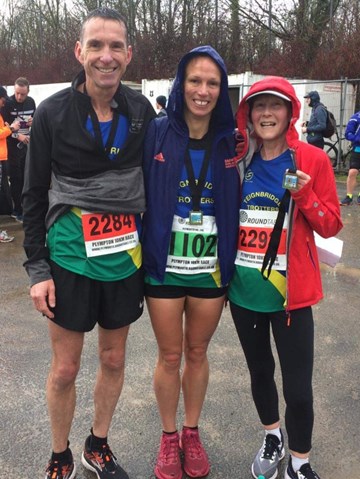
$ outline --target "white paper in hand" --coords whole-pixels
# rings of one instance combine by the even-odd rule
[[[322,237],[315,232],[314,231],[315,242],[317,249],[319,261],[328,265],[334,268],[341,258],[343,246],[343,241],[335,237],[325,238]]]

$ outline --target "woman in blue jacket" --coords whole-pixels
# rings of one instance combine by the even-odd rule
[[[169,98],[166,117],[156,119],[150,124],[145,145],[144,171],[147,200],[147,210],[144,216],[143,245],[147,305],[158,346],[158,358],[154,378],[154,387],[163,429],[155,473],[157,479],[180,479],[183,473],[180,458],[180,447],[184,454],[184,470],[189,477],[204,477],[209,473],[210,467],[207,455],[199,437],[198,424],[208,382],[209,371],[207,348],[220,319],[228,283],[232,275],[237,242],[239,194],[239,180],[234,159],[234,118],[228,94],[227,72],[223,60],[211,46],[202,46],[190,51],[181,59]],[[181,389],[184,397],[185,416],[182,430],[179,436],[176,420],[177,409]],[[184,367],[181,375],[179,368],[184,354]]]

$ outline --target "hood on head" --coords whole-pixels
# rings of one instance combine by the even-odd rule
[[[288,96],[282,93],[275,90],[265,90],[263,91],[257,92],[247,96],[247,101],[257,96],[264,95],[264,94],[276,96],[284,100],[291,102],[291,98]]]
[[[217,129],[223,129],[234,128],[234,117],[228,92],[228,77],[226,67],[222,58],[215,49],[208,45],[204,45],[193,49],[182,57],[178,65],[177,71],[169,97],[167,106],[168,116],[170,122],[176,121],[183,125],[184,128],[187,128],[183,117],[184,103],[184,98],[183,87],[186,67],[189,61],[194,58],[200,56],[209,56],[219,67],[221,74],[221,84],[219,97],[215,108],[212,113],[211,124],[216,125]]]
[[[250,119],[250,106],[248,100],[260,94],[271,94],[279,97],[291,102],[292,108],[292,115],[286,135],[287,142],[290,148],[292,147],[295,141],[298,140],[298,134],[295,128],[295,125],[299,118],[301,105],[296,95],[293,87],[289,81],[282,77],[272,76],[268,76],[261,80],[254,83],[246,94],[242,99],[239,105],[236,115],[236,121],[239,134],[243,137],[245,142],[244,147],[244,151],[248,151],[249,147],[249,133],[254,131]],[[254,138],[258,141],[254,134],[252,133],[252,138]]]
[[[320,101],[320,96],[318,92],[318,91],[314,90],[316,91],[311,91],[304,96],[304,98],[309,98],[316,101]]]
[[[311,91],[304,96],[304,98],[310,98],[310,101],[309,106],[313,106],[315,104],[320,102],[320,96],[318,92],[318,91],[314,90],[316,91]]]

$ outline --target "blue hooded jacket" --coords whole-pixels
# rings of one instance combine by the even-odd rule
[[[323,135],[322,133],[326,128],[327,113],[325,107],[320,101],[320,97],[318,92],[315,90],[310,92],[305,96],[310,98],[309,106],[313,108],[311,114],[307,127],[307,142],[311,144],[318,141],[323,139]]]
[[[345,136],[347,140],[352,142],[352,146],[353,148],[356,152],[360,151],[360,110],[353,115],[351,117],[347,125],[345,133]]]
[[[218,230],[218,253],[222,284],[226,285],[232,276],[237,246],[240,193],[240,183],[235,162],[234,118],[228,93],[228,82],[226,68],[222,59],[211,46],[202,46],[192,50],[181,59],[169,98],[167,108],[168,116],[155,119],[150,123],[145,141],[144,156],[144,172],[147,208],[143,220],[143,232],[142,239],[144,268],[146,273],[160,282],[164,280],[166,264],[171,234],[172,224],[176,206],[180,177],[189,141],[189,131],[184,118],[184,100],[183,87],[186,65],[193,58],[200,55],[209,56],[218,66],[221,72],[221,81],[220,94],[215,108],[212,113],[210,128],[214,133],[210,158],[215,206],[215,217]]]

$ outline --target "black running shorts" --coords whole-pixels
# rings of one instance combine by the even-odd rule
[[[55,315],[54,322],[66,329],[81,332],[91,331],[97,323],[104,329],[117,329],[128,325],[135,321],[141,316],[143,311],[144,281],[142,269],[138,270],[131,276],[122,280],[108,282],[95,280],[69,271],[50,261],[52,274],[55,284],[56,306],[51,308]]]
[[[225,295],[227,291],[227,287],[217,288],[188,287],[181,286],[165,285],[155,285],[145,284],[145,294],[147,297],[160,298],[180,298],[188,296],[199,298],[217,298]]]
[[[350,169],[355,169],[360,170],[360,153],[352,151],[351,153],[350,162],[350,166],[349,164]]]

